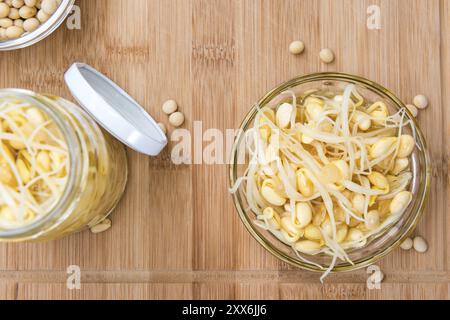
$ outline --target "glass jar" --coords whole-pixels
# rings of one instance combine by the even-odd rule
[[[401,244],[413,231],[422,216],[430,187],[431,168],[425,140],[416,120],[406,108],[405,104],[387,89],[372,81],[357,76],[341,73],[316,73],[295,78],[282,84],[265,95],[249,112],[241,125],[232,150],[231,159],[229,170],[230,186],[234,187],[239,178],[243,175],[248,166],[248,157],[243,157],[245,144],[245,133],[252,127],[259,108],[274,106],[286,101],[286,95],[281,94],[287,91],[298,94],[313,90],[328,92],[342,92],[347,85],[353,84],[359,93],[370,101],[383,101],[392,113],[398,112],[401,108],[406,110],[407,120],[411,121],[414,132],[409,131],[410,134],[415,134],[417,146],[411,156],[411,162],[412,180],[408,189],[413,194],[413,199],[399,220],[369,238],[365,247],[349,250],[347,254],[353,263],[346,261],[340,261],[335,264],[332,272],[349,271],[368,266],[385,256]],[[323,272],[330,266],[332,257],[325,254],[305,255],[306,259],[302,259],[293,251],[291,247],[283,243],[267,230],[263,230],[253,223],[255,215],[247,203],[245,191],[242,185],[233,195],[234,204],[244,225],[250,234],[267,250],[281,260],[293,266],[312,271]]]
[[[124,145],[148,156],[157,156],[167,146],[167,138],[155,120],[131,97],[111,80],[90,66],[82,63],[74,63],[63,76],[67,85],[80,107],[60,97],[40,94],[20,89],[0,89],[0,102],[7,100],[0,113],[4,119],[0,126],[0,170],[0,183],[0,218],[6,217],[0,225],[0,241],[34,241],[53,240],[95,225],[105,219],[115,207],[124,192],[127,180],[127,163]],[[34,188],[36,181],[42,182]],[[3,139],[7,142],[5,149]],[[51,169],[51,163],[56,167]],[[64,160],[58,161],[59,156]]]
[[[47,37],[57,29],[64,21],[71,12],[74,6],[75,0],[62,0],[58,8],[50,17],[47,21],[38,27],[35,31],[31,32],[25,34],[19,38],[15,39],[0,41],[0,51],[5,51],[19,49],[27,47],[32,45],[42,40]]]
[[[118,203],[125,189],[127,178],[127,161],[124,146],[108,133],[101,129],[93,119],[82,109],[61,97],[38,94],[30,91],[13,89],[0,89],[0,102],[3,97],[14,98],[20,101],[24,101],[37,108],[42,112],[58,127],[65,139],[69,155],[69,167],[65,189],[57,203],[49,213],[33,222],[17,229],[5,230],[0,229],[0,240],[11,241],[40,240],[53,240],[95,225],[105,219]]]

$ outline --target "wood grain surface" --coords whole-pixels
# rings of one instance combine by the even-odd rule
[[[63,72],[75,61],[86,62],[103,72],[125,89],[159,121],[168,122],[161,110],[162,103],[169,98],[176,99],[187,118],[185,129],[193,130],[193,121],[202,121],[203,130],[210,128],[226,129],[237,128],[252,104],[271,88],[295,76],[318,71],[342,71],[367,77],[389,88],[407,103],[418,93],[424,93],[430,100],[430,107],[419,114],[419,122],[428,142],[433,166],[432,190],[426,212],[416,232],[427,239],[430,247],[426,254],[397,250],[378,263],[386,276],[380,290],[369,290],[366,285],[367,271],[331,275],[322,286],[318,274],[295,269],[277,260],[252,239],[240,222],[229,195],[226,165],[175,165],[171,163],[169,150],[154,159],[129,151],[130,176],[127,191],[112,217],[113,228],[102,234],[80,233],[55,242],[40,244],[0,244],[0,299],[281,299],[449,299],[450,283],[450,209],[448,179],[450,147],[450,0],[77,0],[82,16],[82,30],[69,30],[64,25],[47,39],[27,49],[0,53],[0,87],[24,88],[72,99],[63,81]],[[68,290],[66,268],[70,265],[79,265],[82,272],[82,290]],[[373,4],[381,6],[381,30],[369,30],[366,25],[368,6]],[[336,54],[336,61],[328,66],[320,62],[318,53],[322,47],[330,47]],[[299,57],[288,53],[289,42],[302,38],[307,50]]]

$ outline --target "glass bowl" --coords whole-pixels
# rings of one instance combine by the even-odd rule
[[[338,260],[332,272],[350,271],[365,267],[372,264],[385,256],[401,244],[403,240],[411,234],[421,218],[430,188],[430,161],[423,135],[415,119],[409,111],[407,111],[407,118],[412,121],[412,125],[415,129],[417,146],[411,157],[411,169],[413,177],[409,189],[413,195],[413,200],[398,221],[383,229],[377,234],[370,237],[364,247],[346,251],[353,263]],[[256,107],[274,106],[289,100],[289,96],[280,94],[288,90],[299,94],[314,89],[329,91],[342,90],[347,84],[354,84],[359,92],[370,101],[383,100],[392,113],[406,107],[393,93],[375,82],[353,75],[341,73],[316,73],[295,78],[282,84],[265,95],[250,111],[245,118],[236,137],[232,151],[229,169],[230,186],[234,186],[238,178],[243,175],[248,163],[248,156],[243,162],[242,153],[244,145],[245,133],[253,124],[257,111]],[[330,266],[332,257],[326,254],[310,255],[302,254],[308,261],[301,260],[291,248],[279,240],[268,231],[264,230],[253,223],[256,214],[249,208],[241,186],[236,192],[232,194],[235,206],[243,223],[250,234],[268,251],[281,260],[293,266],[312,271],[322,272]]]
[[[61,25],[72,10],[75,0],[62,0],[60,5],[56,11],[51,16],[47,21],[38,27],[35,31],[25,34],[19,38],[15,39],[0,41],[0,51],[6,51],[24,48],[32,45],[42,40],[48,36],[52,33]]]

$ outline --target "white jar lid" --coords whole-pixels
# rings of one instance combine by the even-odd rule
[[[159,154],[167,144],[167,138],[155,120],[132,98],[121,88],[105,76],[90,66],[82,63],[74,63],[65,74],[65,80],[73,96],[88,114],[94,118],[103,128],[116,138],[129,147],[137,151],[148,155],[155,156]]]

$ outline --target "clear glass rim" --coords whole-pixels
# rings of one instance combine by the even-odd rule
[[[47,21],[34,31],[27,34],[17,39],[8,40],[4,41],[0,41],[0,51],[6,51],[19,49],[27,47],[32,45],[42,40],[47,37],[57,29],[63,22],[72,10],[75,0],[62,0],[61,4],[56,11]]]
[[[389,90],[375,82],[362,77],[345,73],[333,72],[324,72],[322,73],[314,73],[294,78],[277,86],[259,100],[257,104],[253,106],[244,119],[239,128],[239,132],[235,139],[231,153],[231,161],[229,167],[229,179],[230,187],[235,185],[237,178],[237,166],[238,148],[245,132],[251,124],[257,111],[256,106],[263,106],[281,93],[292,87],[305,83],[313,81],[348,81],[353,82],[367,86],[374,90],[383,94],[393,103],[399,108],[405,108],[409,117],[412,121],[416,130],[417,137],[423,147],[421,154],[424,160],[424,167],[421,171],[425,185],[423,186],[422,191],[415,200],[415,214],[409,224],[403,227],[403,231],[398,233],[394,242],[389,246],[371,256],[364,258],[353,264],[348,264],[337,266],[331,272],[341,272],[354,270],[369,266],[384,257],[396,248],[411,234],[418,224],[423,213],[430,189],[431,171],[430,159],[428,153],[425,139],[415,118],[407,109],[404,103]],[[250,219],[243,208],[239,192],[232,194],[234,205],[238,213],[240,218],[247,230],[266,250],[279,259],[295,267],[311,271],[320,272],[324,270],[315,265],[295,259],[273,246],[269,240],[264,236],[260,232]]]
[[[80,158],[81,149],[74,130],[67,126],[61,116],[50,107],[46,103],[40,99],[38,94],[32,91],[21,89],[0,89],[0,94],[8,94],[22,98],[27,101],[30,101],[40,108],[44,110],[52,119],[61,131],[66,141],[68,147],[70,162],[70,170],[65,189],[60,199],[53,209],[45,216],[29,224],[22,227],[9,230],[0,230],[0,239],[8,240],[23,239],[31,239],[38,233],[48,229],[43,228],[50,220],[61,218],[65,215],[69,214],[71,210],[67,210],[73,203],[76,191],[75,187],[81,179],[81,162],[76,160]],[[55,228],[55,225],[50,226]]]

